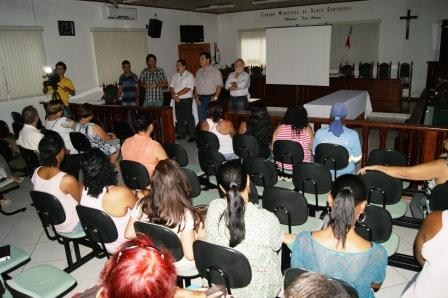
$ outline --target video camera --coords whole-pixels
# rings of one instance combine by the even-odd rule
[[[43,76],[44,79],[48,79],[43,82],[43,83],[45,87],[49,87],[50,86],[52,87],[54,91],[56,91],[58,87],[58,83],[60,82],[60,77],[56,70],[52,70],[51,72],[47,73]]]

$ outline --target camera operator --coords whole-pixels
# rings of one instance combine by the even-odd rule
[[[59,76],[59,81],[56,88],[50,84],[44,81],[43,88],[43,93],[45,94],[50,91],[53,96],[54,91],[58,94],[55,99],[61,99],[64,105],[64,116],[70,116],[71,112],[69,108],[69,95],[74,96],[75,94],[75,88],[72,82],[69,78],[65,77],[65,74],[67,67],[65,63],[60,60],[55,66],[55,71]]]

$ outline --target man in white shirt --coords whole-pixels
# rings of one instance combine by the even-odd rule
[[[229,74],[225,84],[225,88],[230,91],[230,101],[229,110],[246,110],[247,108],[249,95],[250,77],[248,73],[244,71],[245,65],[244,61],[239,57],[234,63],[234,67],[235,71]]]
[[[184,59],[179,59],[176,64],[177,73],[173,77],[169,88],[171,95],[175,102],[175,111],[177,123],[176,125],[179,139],[185,138],[187,131],[190,137],[187,142],[191,142],[195,141],[195,123],[192,110],[193,91],[195,84],[195,78],[190,72],[186,70],[186,63]]]
[[[42,138],[43,138],[43,134],[37,129],[37,125],[39,121],[39,116],[37,111],[34,106],[31,105],[26,107],[22,110],[22,116],[24,123],[24,127],[20,131],[19,136],[17,142],[18,145],[26,149],[32,150],[37,152],[39,143]]]

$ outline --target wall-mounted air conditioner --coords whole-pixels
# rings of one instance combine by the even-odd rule
[[[129,8],[121,7],[117,8],[110,6],[105,6],[103,10],[103,15],[105,19],[112,19],[133,20],[137,20],[137,9],[135,8]]]

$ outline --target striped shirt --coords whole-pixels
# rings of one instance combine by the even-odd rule
[[[124,74],[120,75],[118,85],[123,88],[122,89],[122,101],[125,102],[136,102],[137,91],[138,85],[138,79],[137,75],[132,72],[128,74]]]
[[[275,141],[280,140],[287,140],[296,142],[300,144],[303,148],[304,156],[303,162],[311,162],[311,156],[312,158],[310,144],[311,138],[306,129],[301,130],[299,134],[295,132],[291,125],[281,125],[278,133],[276,137]],[[292,170],[292,165],[288,164],[284,164],[284,169]],[[281,168],[281,163],[276,161],[277,166]]]

